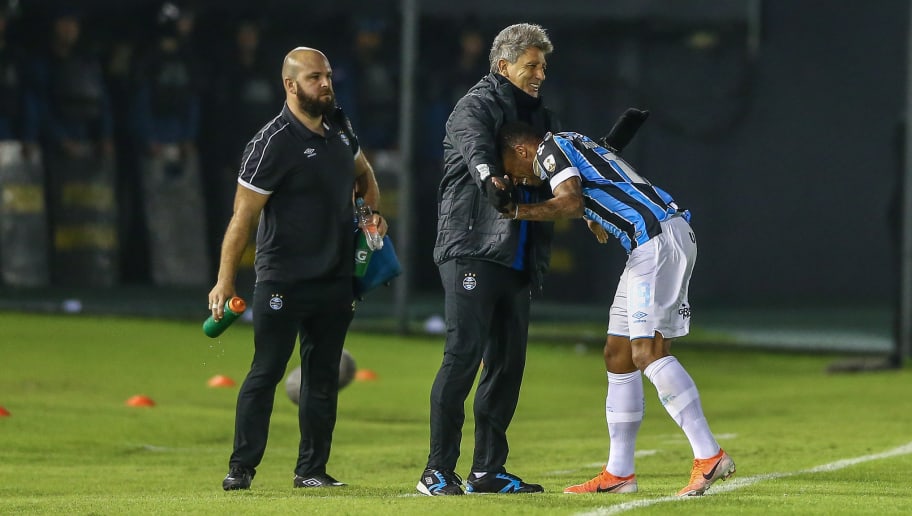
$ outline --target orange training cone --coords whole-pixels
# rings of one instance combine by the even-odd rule
[[[358,369],[355,375],[355,379],[358,381],[374,381],[378,379],[378,375],[373,371],[369,369]]]
[[[216,375],[208,380],[208,386],[211,387],[223,388],[232,387],[236,385],[235,381],[229,377],[224,375]]]
[[[155,406],[155,402],[147,396],[141,395],[136,395],[131,397],[126,401],[126,405],[133,407],[151,407]]]
[[[0,407],[0,417],[6,417],[11,415],[11,414],[5,407],[1,406]]]

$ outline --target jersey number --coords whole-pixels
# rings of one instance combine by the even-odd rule
[[[647,180],[638,174],[629,164],[622,160],[611,159],[604,156],[603,157],[620,176],[630,183],[639,184],[652,184]]]

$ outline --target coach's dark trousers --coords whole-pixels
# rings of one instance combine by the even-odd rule
[[[483,361],[483,367],[474,401],[475,443],[472,472],[502,472],[508,455],[506,432],[516,409],[524,370],[530,300],[530,282],[526,273],[482,260],[454,259],[440,264],[439,269],[445,292],[446,341],[443,360],[432,387],[430,399],[430,451],[427,467],[440,470],[455,470],[460,451],[460,444],[465,416],[465,402],[474,382],[479,365]]]
[[[298,284],[259,282],[255,287],[252,306],[254,327],[255,350],[251,368],[240,389],[237,404],[234,447],[229,466],[239,466],[252,469],[259,465],[265,451],[277,384],[282,380],[290,357],[294,349],[296,336],[300,335],[301,385],[298,412],[301,438],[295,473],[303,476],[324,473],[329,456],[337,410],[339,365],[345,337],[353,315],[351,278],[344,281],[310,281]]]

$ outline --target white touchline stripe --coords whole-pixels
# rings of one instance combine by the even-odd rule
[[[803,470],[792,472],[763,474],[742,478],[734,478],[727,481],[715,483],[709,492],[716,493],[732,491],[764,481],[811,473],[829,472],[866,462],[904,455],[912,454],[912,442],[881,453],[845,459]],[[688,497],[666,496],[664,497],[632,501],[579,514],[579,516],[605,516],[662,503],[700,499],[697,497]]]

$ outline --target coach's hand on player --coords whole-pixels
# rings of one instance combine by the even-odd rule
[[[588,219],[585,219],[588,227],[590,231],[594,234],[599,243],[603,244],[607,243],[608,239],[608,235],[605,229],[598,223]]]
[[[508,176],[498,177],[491,175],[486,178],[484,182],[485,192],[488,200],[495,209],[501,213],[506,213],[508,207],[511,207],[512,203],[513,184]]]

